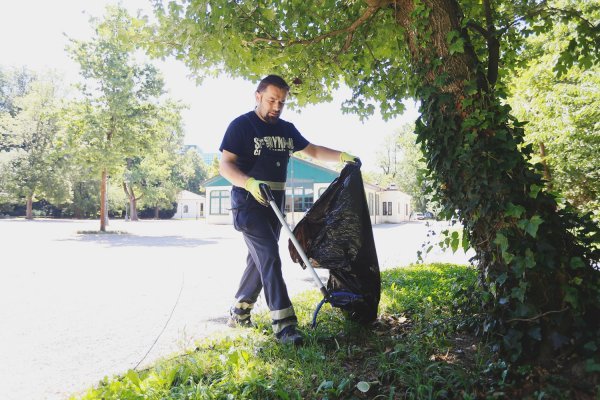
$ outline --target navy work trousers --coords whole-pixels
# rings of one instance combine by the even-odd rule
[[[248,249],[248,254],[246,260],[246,268],[243,273],[236,296],[237,303],[235,313],[240,314],[249,313],[263,288],[266,302],[271,312],[274,332],[277,333],[286,326],[296,323],[296,318],[282,273],[282,267],[278,244],[281,228],[280,222],[272,209],[259,204],[248,191],[235,187],[232,191],[232,206],[235,229],[242,233]],[[281,209],[284,202],[284,191],[273,191],[274,196]]]

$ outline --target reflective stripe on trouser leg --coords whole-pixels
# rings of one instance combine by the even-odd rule
[[[234,315],[235,313],[235,318],[239,321],[243,321],[250,318],[250,314],[253,307],[254,307],[254,303],[250,303],[241,301],[235,303],[231,310]]]
[[[276,334],[280,332],[286,327],[292,325],[297,325],[297,318],[293,306],[284,309],[278,310],[272,310],[270,313],[272,321],[273,332]]]

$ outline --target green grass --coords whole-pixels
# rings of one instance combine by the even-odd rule
[[[162,361],[145,371],[129,371],[123,375],[107,378],[78,398],[85,399],[384,399],[566,398],[572,395],[565,383],[548,382],[533,387],[529,381],[528,391],[523,391],[523,379],[532,376],[532,370],[513,372],[507,364],[497,359],[485,344],[465,331],[474,313],[467,294],[473,293],[477,272],[470,267],[444,264],[432,264],[382,272],[382,295],[379,320],[371,327],[363,327],[346,320],[340,311],[327,305],[320,311],[317,330],[309,329],[313,310],[320,297],[317,291],[309,291],[295,298],[294,303],[305,338],[305,345],[298,348],[276,344],[272,334],[267,314],[255,316],[256,328],[235,330],[199,342],[195,351]]]

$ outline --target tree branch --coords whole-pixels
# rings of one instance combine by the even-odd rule
[[[488,61],[487,76],[488,82],[491,87],[494,87],[498,77],[498,73],[500,53],[500,43],[498,39],[493,17],[493,11],[491,5],[490,0],[484,0],[483,3],[486,20],[486,24],[488,56]]]
[[[534,321],[543,317],[550,314],[556,313],[560,313],[565,311],[569,308],[567,307],[564,308],[560,310],[554,310],[546,312],[531,318],[527,318],[523,319],[521,318],[517,318],[511,319],[506,321],[507,323],[519,321],[528,322]]]
[[[245,44],[268,43],[277,43],[282,46],[303,45],[307,45],[320,42],[328,38],[338,36],[344,34],[348,34],[343,49],[344,51],[349,48],[355,31],[375,14],[384,5],[388,4],[388,1],[379,1],[381,2],[370,1],[368,7],[362,15],[348,26],[344,28],[325,33],[314,38],[294,40],[269,38],[265,37],[257,37],[250,41],[246,41]]]
[[[488,35],[488,33],[486,29],[479,25],[471,21],[467,22],[467,27],[470,28],[478,33],[483,37],[487,39]]]
[[[552,12],[556,14],[561,14],[573,18],[575,18],[581,21],[591,29],[595,30],[600,28],[600,24],[595,25],[590,21],[582,16],[581,12],[573,9],[565,9],[554,7],[548,7],[547,9]]]

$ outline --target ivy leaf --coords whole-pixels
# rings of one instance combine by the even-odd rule
[[[505,213],[505,216],[510,217],[520,218],[523,213],[525,212],[525,208],[519,205],[516,205],[511,202],[508,203],[507,209]]]
[[[534,215],[530,220],[526,220],[526,219],[519,221],[518,226],[534,238],[536,237],[539,225],[543,222],[543,219],[538,215]]]
[[[494,244],[498,245],[503,253],[508,249],[508,239],[502,234],[497,232],[495,240],[494,238]]]
[[[579,269],[585,267],[585,263],[583,261],[580,257],[572,257],[570,260],[570,267],[574,269]]]
[[[541,187],[537,185],[533,184],[532,184],[530,188],[529,197],[536,199],[541,189]]]
[[[507,279],[507,274],[505,273],[503,273],[499,275],[496,280],[497,281],[499,285],[503,285],[504,283]]]
[[[464,51],[464,40],[461,38],[459,38],[449,46],[449,51],[450,55],[452,55],[456,53],[463,53]]]

